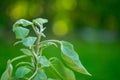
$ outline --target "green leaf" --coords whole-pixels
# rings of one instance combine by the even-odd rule
[[[12,75],[13,67],[10,61],[11,60],[8,60],[7,67],[3,74],[2,73],[1,80],[9,80],[10,79]]]
[[[47,77],[44,71],[42,70],[38,71],[38,72],[35,77],[34,80],[47,80]]]
[[[24,46],[25,45],[27,47],[31,47],[35,42],[37,38],[35,37],[29,37],[25,38],[22,40]]]
[[[84,67],[81,63],[79,59],[79,57],[77,53],[75,52],[72,44],[68,42],[64,41],[60,41],[61,46],[62,56],[63,60],[67,63],[68,66],[74,70],[83,74],[90,75],[91,75]]]
[[[64,66],[64,65],[59,59],[55,58],[51,58],[50,63],[51,61],[51,69],[52,67],[55,71],[55,74],[58,74],[62,79],[63,80],[76,80],[75,77],[75,76],[72,70],[71,70]],[[52,72],[53,72],[53,71],[52,70]]]
[[[31,71],[31,70],[25,66],[20,66],[22,67],[17,68],[15,75],[17,78],[25,78],[23,77]]]
[[[49,67],[50,65],[49,61],[48,60],[45,56],[38,56],[37,60],[39,64],[40,64],[44,67]]]
[[[29,56],[32,56],[32,52],[28,49],[23,49],[25,48],[21,49],[20,49],[23,53]]]
[[[28,29],[21,27],[13,27],[13,32],[15,32],[16,38],[17,39],[22,39],[26,37],[29,33],[29,29]]]
[[[34,18],[33,22],[35,25],[47,23],[49,21],[47,19],[39,18],[35,19]]]
[[[22,25],[22,26],[26,27],[27,26],[32,25],[32,22],[29,21],[24,19],[21,19],[17,21],[16,22],[13,26],[13,27],[17,27]]]
[[[57,79],[49,78],[46,80],[59,80]]]

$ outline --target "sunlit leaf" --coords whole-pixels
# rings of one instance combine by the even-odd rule
[[[71,70],[64,66],[64,65],[59,59],[55,58],[52,58],[54,59],[50,60],[52,67],[55,71],[55,74],[58,74],[62,79],[63,80],[76,80],[75,77],[75,76],[72,70]]]
[[[23,53],[29,56],[32,56],[32,52],[28,49],[23,49],[25,48],[21,49],[20,49]]]
[[[17,21],[16,22],[13,26],[14,27],[22,26],[26,27],[27,26],[32,25],[32,22],[29,21],[24,19],[21,19]]]
[[[29,33],[29,29],[28,29],[21,27],[13,27],[13,32],[15,32],[16,38],[17,39],[22,39],[26,37]]]
[[[47,77],[44,71],[42,70],[38,71],[38,72],[35,77],[34,80],[47,80]]]
[[[88,72],[81,63],[79,59],[79,58],[78,54],[74,51],[73,45],[70,43],[65,41],[61,41],[60,43],[61,45],[62,57],[69,67],[78,72],[83,73],[81,74],[92,75],[89,73]]]
[[[15,76],[18,78],[22,78],[31,71],[30,69],[25,66],[23,66],[19,67],[16,71]]]
[[[48,20],[46,19],[40,18],[36,18],[38,19],[34,19],[33,22],[33,23],[38,25],[39,24],[43,24],[48,22]]]
[[[49,61],[48,60],[45,56],[40,56],[37,58],[38,64],[39,62],[42,66],[46,67],[49,67],[50,65]]]
[[[9,80],[10,79],[12,75],[13,67],[11,63],[10,64],[10,60],[8,60],[7,67],[3,74],[2,73],[1,80]]]
[[[22,40],[23,44],[24,45],[28,47],[32,46],[35,42],[37,38],[35,37],[29,37],[25,38]]]

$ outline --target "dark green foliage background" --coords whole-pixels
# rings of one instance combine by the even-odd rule
[[[75,72],[77,80],[119,80],[120,68],[120,63],[119,65],[120,57],[120,22],[120,5],[120,1],[118,0],[14,0],[16,1],[10,0],[2,0],[4,1],[0,1],[0,76],[4,70],[5,69],[7,60],[19,55],[23,54],[19,51],[19,48],[23,45],[13,46],[13,44],[15,41],[15,37],[13,32],[12,31],[12,24],[17,20],[21,18],[25,18],[26,19],[31,20],[34,18],[41,17],[46,18],[50,21],[45,25],[47,28],[45,32],[45,33],[47,37],[46,39],[53,39],[66,40],[70,42],[75,46],[75,50],[78,52],[82,63],[86,68],[93,76],[91,77],[84,75]],[[57,36],[52,30],[55,22],[60,20],[66,23],[69,29],[69,32],[65,35],[60,36],[60,35]],[[58,56],[60,59],[60,50],[55,48],[56,47],[52,46],[45,50],[44,53],[47,57],[54,56]],[[22,7],[18,7],[19,6],[24,6]]]

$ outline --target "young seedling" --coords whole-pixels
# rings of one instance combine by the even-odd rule
[[[2,75],[1,78],[1,80],[76,80],[74,73],[72,70],[76,71],[83,74],[90,75],[91,75],[84,67],[81,63],[79,59],[79,57],[77,53],[75,52],[72,44],[66,41],[52,40],[47,40],[41,41],[42,36],[43,37],[46,37],[44,33],[42,32],[47,28],[43,27],[43,24],[48,22],[48,20],[46,19],[38,18],[36,19],[35,19],[31,22],[24,19],[21,19],[16,22],[15,23],[13,26],[13,31],[15,34],[17,40],[18,38],[18,40],[14,45],[21,43],[26,47],[19,50],[23,52],[23,55],[8,60],[6,69]],[[62,61],[56,57],[52,57],[48,59],[43,53],[42,55],[43,50],[49,46],[51,45],[55,45],[56,46],[60,45],[61,52],[61,56],[63,60],[66,65],[64,65]],[[27,28],[31,26],[36,36],[30,36],[30,29]],[[16,61],[18,60],[19,60],[19,61],[16,65],[15,69],[13,69],[13,67],[12,63]],[[27,61],[20,60],[18,59],[22,59],[23,58],[27,58],[31,59],[26,62]],[[50,74],[52,75],[47,75]]]

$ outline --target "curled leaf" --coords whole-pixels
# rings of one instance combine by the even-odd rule
[[[32,22],[29,21],[24,19],[21,19],[17,21],[16,22],[13,26],[14,27],[22,26],[26,27],[27,26],[32,25]]]
[[[62,56],[63,60],[67,63],[68,66],[74,70],[83,74],[90,75],[91,77],[91,75],[84,67],[81,63],[79,59],[79,58],[78,54],[74,51],[73,45],[71,43],[64,41],[62,41],[60,42],[61,46]]]
[[[7,65],[7,67],[3,74],[2,73],[1,80],[7,80],[11,79],[13,68],[12,64],[11,64],[10,60],[8,60]]]

